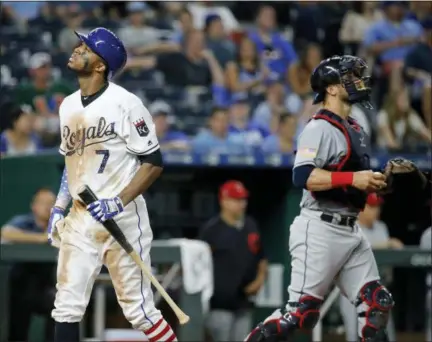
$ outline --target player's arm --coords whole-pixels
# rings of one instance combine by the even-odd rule
[[[142,164],[138,171],[132,179],[130,183],[120,192],[119,196],[124,206],[125,206],[132,201],[137,197],[147,191],[148,189],[161,174],[163,170],[163,162],[161,152],[159,147],[157,150],[147,155],[141,156],[137,156]]]
[[[204,49],[201,53],[203,57],[207,62],[209,67],[213,85],[224,85],[225,83],[225,78],[223,70],[221,66],[211,50]]]
[[[268,260],[262,244],[260,240],[260,244],[259,251],[257,257],[259,261],[257,267],[257,274],[255,279],[250,283],[246,286],[245,290],[246,294],[251,295],[256,295],[263,285],[266,279],[268,272]]]
[[[311,191],[322,191],[349,186],[353,186],[362,190],[375,191],[385,187],[385,176],[379,173],[375,173],[371,171],[350,172],[330,171],[324,170],[323,167],[328,164],[331,158],[330,153],[331,148],[335,141],[332,141],[332,136],[329,130],[334,128],[321,121],[311,121],[305,128],[299,138],[293,171],[293,184],[298,187]]]
[[[68,182],[68,176],[66,167],[65,166],[62,176],[60,185],[55,204],[51,210],[50,216],[47,229],[48,235],[48,240],[53,246],[58,247],[60,243],[60,237],[58,233],[60,228],[59,226],[63,223],[65,211],[69,205],[72,199],[69,191]],[[61,145],[60,152],[64,155],[64,150]]]
[[[259,77],[249,81],[241,82],[239,79],[239,71],[236,63],[231,61],[227,63],[225,75],[227,82],[227,88],[234,92],[246,91],[255,87],[262,83],[262,79]]]
[[[2,243],[47,243],[47,234],[43,232],[36,232],[29,229],[30,224],[28,216],[17,216],[13,218],[4,225],[1,229],[1,237]]]
[[[141,164],[140,168],[127,186],[118,195],[124,207],[136,198],[148,190],[148,189],[160,175],[163,170],[163,162],[159,144],[156,136],[154,124],[150,114],[140,101],[132,107],[125,117],[124,124],[125,139],[127,143],[126,147],[129,152],[136,155]]]
[[[46,243],[48,238],[46,233],[29,232],[21,229],[17,227],[7,224],[1,228],[1,240],[4,241],[16,243]]]

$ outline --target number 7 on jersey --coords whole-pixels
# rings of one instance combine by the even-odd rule
[[[101,155],[103,155],[102,161],[100,166],[98,170],[99,175],[100,174],[103,173],[107,163],[110,155],[109,150],[95,150],[96,154]]]

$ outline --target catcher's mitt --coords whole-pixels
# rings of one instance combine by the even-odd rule
[[[427,179],[425,175],[420,171],[414,163],[406,159],[398,157],[388,161],[382,173],[386,176],[387,187],[379,194],[387,194],[392,192],[396,189],[408,188],[415,192],[419,192],[423,191],[427,184]]]

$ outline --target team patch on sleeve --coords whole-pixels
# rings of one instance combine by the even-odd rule
[[[134,122],[133,123],[140,137],[146,137],[149,133],[149,129],[145,122],[144,118],[140,118],[140,119]]]
[[[297,155],[298,155],[305,158],[315,158],[317,154],[317,149],[309,148],[302,148],[297,151]]]

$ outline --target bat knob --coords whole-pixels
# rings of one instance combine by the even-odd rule
[[[185,314],[183,315],[179,318],[179,323],[182,325],[187,324],[189,322],[190,318],[188,315]]]
[[[86,191],[87,188],[86,185],[82,185],[77,188],[77,193],[78,195],[81,194]]]

